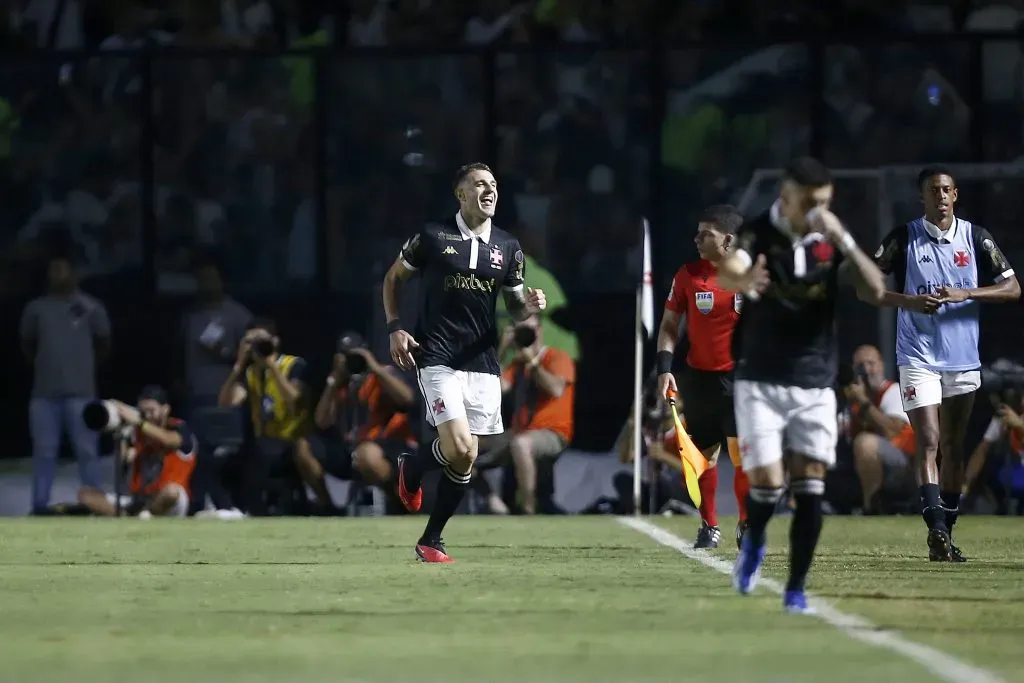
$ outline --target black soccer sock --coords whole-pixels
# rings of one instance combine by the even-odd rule
[[[940,495],[939,486],[936,484],[924,484],[919,487],[919,491],[922,508],[922,516],[927,526],[931,530],[937,530],[948,532],[945,513]]]
[[[423,544],[430,544],[439,540],[446,524],[456,511],[468,490],[471,478],[471,473],[462,474],[449,467],[445,467],[439,480],[437,491],[437,499],[428,519],[424,532],[419,542]]]
[[[416,457],[407,459],[404,476],[407,489],[412,493],[420,487],[424,473],[444,468],[448,462],[442,452],[439,439],[434,438],[429,448],[420,450]]]
[[[767,488],[754,486],[749,490],[747,508],[747,529],[746,534],[753,546],[757,547],[764,544],[767,526],[775,511],[776,507],[784,492],[782,488]]]
[[[798,479],[791,482],[791,490],[795,499],[795,509],[790,529],[790,571],[786,591],[804,591],[806,578],[811,566],[823,524],[822,501],[825,489],[825,481],[818,479]]]
[[[941,500],[944,507],[946,508],[944,512],[946,525],[951,534],[958,518],[959,506],[961,495],[959,492],[950,492],[941,492]]]

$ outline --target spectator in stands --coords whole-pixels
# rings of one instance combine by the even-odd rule
[[[235,365],[219,391],[218,404],[223,407],[240,405],[248,400],[254,438],[253,447],[244,457],[244,502],[250,515],[266,515],[269,509],[267,499],[268,489],[276,472],[287,483],[296,485],[284,495],[305,495],[297,488],[302,482],[314,491],[319,509],[325,512],[333,508],[321,463],[314,457],[308,437],[312,427],[305,382],[306,362],[301,357],[280,353],[280,341],[273,321],[256,319],[251,325],[240,345]],[[298,473],[300,482],[291,477],[293,473]]]
[[[1009,391],[1004,394],[981,440],[972,453],[968,462],[963,494],[976,498],[985,488],[991,493],[998,513],[1006,514],[1012,499],[1018,499],[1017,514],[1024,514],[1024,399],[1017,391]],[[1006,444],[1005,458],[991,457],[998,443]],[[987,470],[988,476],[983,476]]]
[[[576,365],[565,352],[545,345],[539,319],[532,317],[512,328],[511,335],[517,350],[514,360],[505,370],[502,377],[502,390],[511,408],[511,416],[505,438],[499,439],[481,458],[481,470],[503,465],[510,457],[514,465],[520,505],[526,515],[536,514],[537,460],[559,456],[572,439]]]
[[[886,378],[884,365],[879,349],[870,345],[863,345],[856,350],[853,357],[855,380],[843,390],[850,406],[850,433],[853,439],[854,466],[861,484],[864,513],[880,512],[880,495],[900,496],[904,494],[912,495],[914,490],[913,458],[914,454],[914,434],[903,408],[899,384]]]
[[[23,311],[20,324],[21,347],[34,369],[32,396],[29,407],[29,419],[33,450],[32,511],[40,514],[48,507],[56,470],[62,434],[68,434],[78,462],[80,482],[85,486],[98,487],[100,482],[98,467],[98,436],[85,426],[82,415],[85,405],[96,397],[96,367],[109,354],[111,333],[108,313],[101,302],[79,290],[70,259],[57,255],[48,262],[48,293],[30,302]]]
[[[339,339],[332,368],[315,411],[316,426],[322,430],[335,429],[342,436],[344,454],[365,481],[393,495],[398,455],[415,448],[416,443],[409,415],[416,399],[412,388],[393,365],[383,364],[374,356],[361,336],[354,332],[347,332]]]
[[[151,385],[141,391],[136,407],[112,401],[122,420],[132,427],[129,439],[119,441],[119,456],[130,464],[129,495],[121,496],[120,507],[125,513],[143,518],[153,516],[186,517],[190,507],[190,480],[195,464],[196,440],[185,421],[170,416],[170,401],[168,393],[162,387]],[[85,486],[79,491],[79,501],[94,514],[102,516],[113,516],[117,514],[118,501],[115,494],[106,494],[97,487]]]
[[[230,501],[220,485],[215,470],[212,453],[207,450],[199,412],[218,405],[218,395],[231,370],[241,342],[252,319],[252,314],[242,305],[226,294],[221,270],[213,259],[202,259],[194,266],[198,293],[195,302],[183,316],[181,332],[185,414],[195,430],[200,443],[196,466],[194,499],[197,507],[202,509],[207,493],[211,496],[214,506],[219,509],[231,507]]]

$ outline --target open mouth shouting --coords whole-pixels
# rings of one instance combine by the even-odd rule
[[[480,195],[478,201],[479,207],[482,212],[487,215],[493,215],[496,206],[497,196],[495,192],[485,192]]]

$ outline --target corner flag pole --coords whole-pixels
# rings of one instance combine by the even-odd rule
[[[649,223],[645,217],[642,222],[643,232],[643,257],[641,281],[638,285],[636,295],[634,367],[634,388],[632,449],[633,455],[633,499],[635,515],[641,515],[641,485],[642,481],[641,446],[643,366],[643,350],[644,340],[654,335],[654,314],[652,278],[651,248]]]
[[[644,340],[642,322],[642,285],[638,285],[636,295],[634,370],[632,440],[633,466],[633,503],[634,515],[640,516],[641,512],[641,494],[642,472],[641,460],[642,456],[641,443],[643,348]]]

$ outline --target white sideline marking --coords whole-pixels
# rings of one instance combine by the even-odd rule
[[[918,663],[938,678],[949,683],[1002,683],[1001,679],[990,672],[972,665],[928,646],[906,640],[897,631],[883,630],[863,618],[841,612],[819,598],[809,597],[808,602],[817,610],[816,617],[836,628],[852,639],[892,651]],[[687,557],[724,575],[731,576],[732,564],[712,556],[706,552],[693,549],[691,543],[643,519],[632,517],[618,517],[618,522]],[[781,596],[784,587],[776,581],[762,577],[757,584]]]

